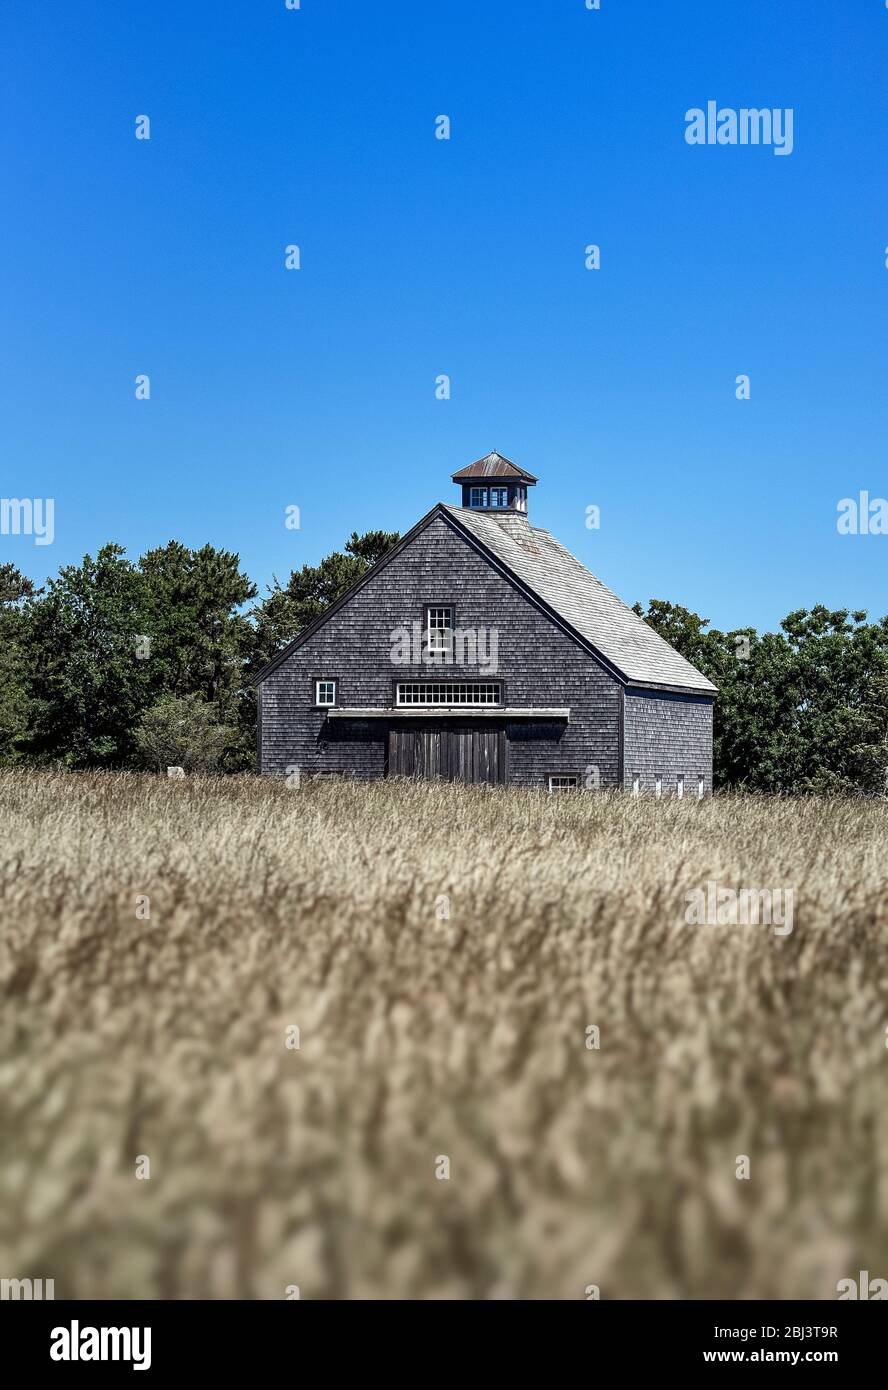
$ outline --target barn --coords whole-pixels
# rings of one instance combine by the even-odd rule
[[[364,577],[270,661],[258,675],[258,761],[262,774],[293,777],[327,775],[372,779],[389,776],[517,785],[552,791],[598,787],[697,797],[711,792],[713,685],[644,622],[547,531],[530,524],[528,497],[537,477],[494,452],[451,475],[461,490],[461,505],[436,504]]]

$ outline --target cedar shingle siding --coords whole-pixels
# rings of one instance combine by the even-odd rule
[[[627,690],[625,697],[625,734],[624,785],[631,788],[637,776],[640,790],[654,790],[656,776],[662,777],[662,794],[675,793],[677,776],[685,778],[684,792],[685,796],[697,796],[698,776],[703,775],[705,792],[710,793],[712,785],[712,700],[691,695],[663,694],[639,690]]]
[[[259,678],[259,767],[268,775],[334,773],[372,780],[404,766],[404,748],[416,746],[418,770],[425,760],[453,775],[465,774],[465,763],[447,751],[474,742],[477,778],[545,789],[551,774],[572,774],[584,785],[651,787],[660,775],[664,795],[674,791],[676,775],[685,777],[685,796],[695,796],[700,773],[711,791],[713,687],[549,536],[515,513],[500,518],[439,505],[362,582],[264,669]],[[421,623],[428,604],[451,606],[456,629],[495,629],[498,635],[497,667],[393,663],[391,632]],[[502,704],[514,717],[469,710],[447,717],[430,709],[409,720],[394,709],[396,681],[499,681]],[[336,679],[338,716],[314,707],[316,679]],[[607,655],[589,640],[595,631]],[[495,758],[495,768],[487,769],[487,748]],[[359,717],[368,711],[386,712],[380,717]]]

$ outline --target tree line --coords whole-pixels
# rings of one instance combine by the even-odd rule
[[[0,564],[0,762],[112,768],[183,766],[192,770],[250,771],[255,765],[255,675],[269,658],[341,595],[400,538],[396,532],[353,533],[342,550],[293,572],[283,587],[276,579],[261,598],[233,552],[172,542],[131,561],[119,545],[109,544],[79,564],[63,567],[39,589],[12,564]],[[757,633],[752,627],[723,633],[686,608],[656,598],[634,610],[719,688],[715,709],[715,785],[770,792],[885,793],[888,762],[888,617],[871,623],[864,612],[815,607],[788,614],[777,633]]]

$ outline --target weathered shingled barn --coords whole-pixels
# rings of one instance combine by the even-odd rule
[[[258,676],[260,771],[266,774],[339,774],[367,779],[393,775],[521,785],[551,790],[598,785],[698,797],[711,791],[713,686],[546,531],[529,524],[527,491],[538,479],[494,452],[452,475],[462,489],[462,506],[437,504],[365,576],[273,659]]]

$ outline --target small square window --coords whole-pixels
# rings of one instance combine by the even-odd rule
[[[315,702],[318,707],[334,707],[337,702],[337,682],[334,678],[315,681]]]
[[[579,786],[579,779],[577,775],[559,774],[549,775],[548,782],[548,789],[550,794],[559,793],[572,790],[576,790]]]

